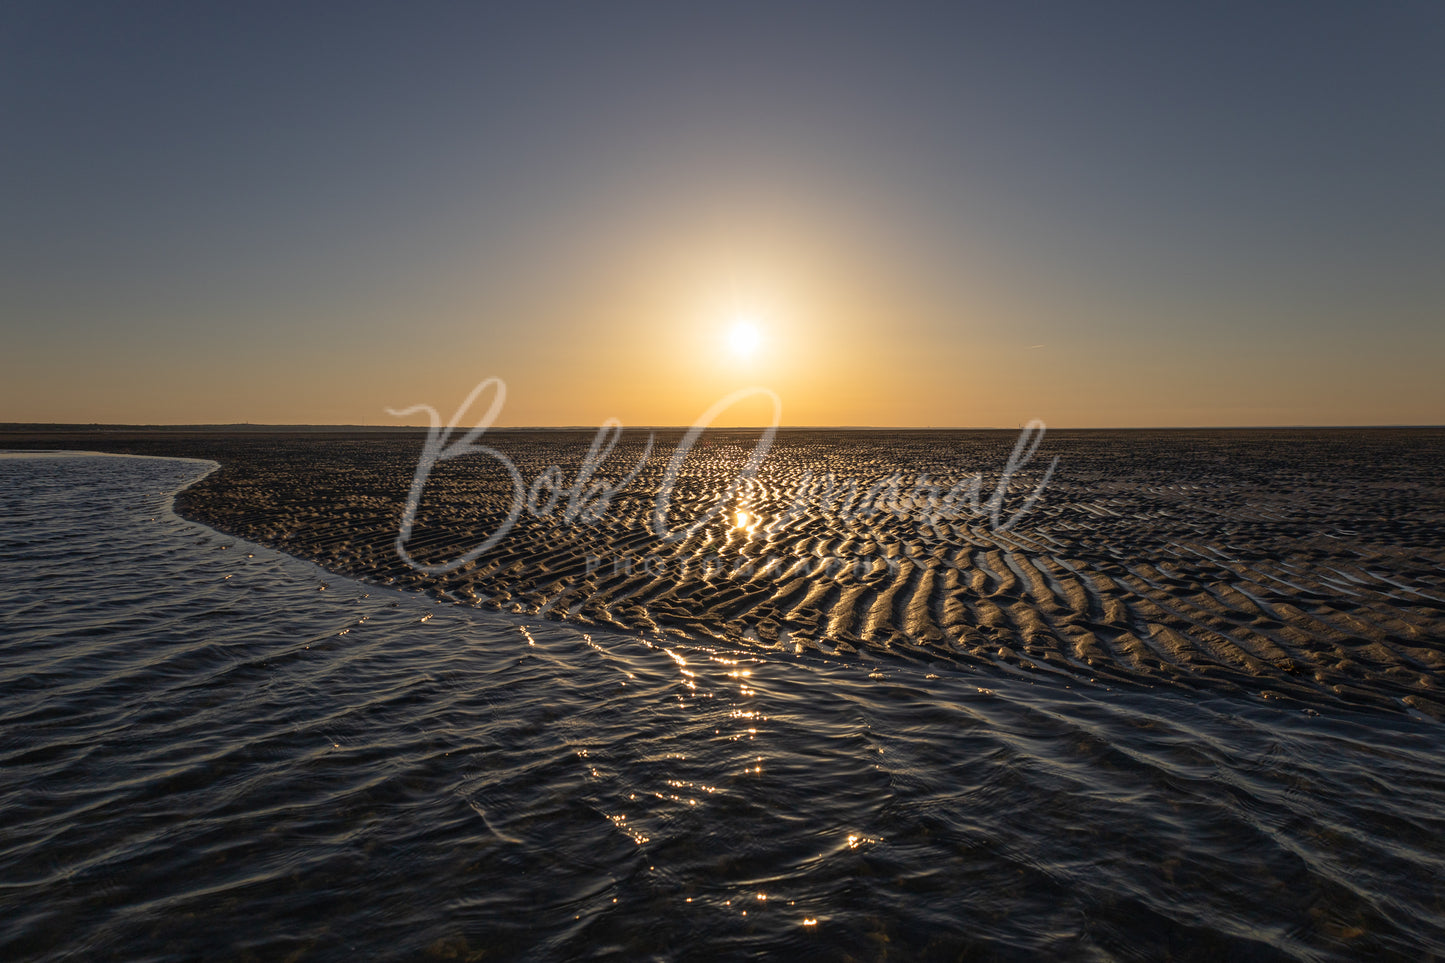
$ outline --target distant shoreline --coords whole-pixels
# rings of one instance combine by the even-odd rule
[[[406,436],[412,434],[424,435],[429,429],[423,426],[216,424],[143,425],[79,423],[0,423],[0,444],[8,443],[10,436],[52,435],[57,434],[82,436],[89,434],[106,437],[122,434],[152,433],[169,435],[186,434],[222,435],[314,434]],[[1445,425],[1377,425],[1142,426],[1128,427],[1048,427],[1050,433],[1202,432],[1423,431],[1445,431]],[[778,426],[779,432],[1017,432],[1021,426],[873,426],[867,425],[811,426]],[[512,426],[487,428],[489,433],[551,433],[596,432],[597,425],[571,425],[567,426]],[[686,432],[689,425],[627,425],[623,431]],[[720,432],[761,431],[767,426],[716,426],[706,430]]]

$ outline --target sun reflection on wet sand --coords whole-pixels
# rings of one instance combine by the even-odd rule
[[[743,509],[737,509],[734,513],[734,522],[732,527],[736,530],[743,531],[750,533],[757,530],[761,523],[761,516]]]

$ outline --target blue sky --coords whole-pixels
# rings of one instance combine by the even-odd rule
[[[787,424],[1012,425],[1036,417],[1058,426],[1443,423],[1445,399],[1437,374],[1445,347],[1445,8],[1437,3],[1216,4],[1181,10],[1157,4],[258,4],[254,5],[16,3],[0,11],[0,225],[1,421],[391,423],[384,409],[425,401],[447,411],[485,376],[507,379],[506,424],[686,423],[730,389],[758,382],[779,392]],[[744,314],[762,331],[760,350],[732,357],[725,333]]]

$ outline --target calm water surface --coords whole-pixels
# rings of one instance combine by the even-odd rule
[[[0,958],[161,959],[801,958],[1424,959],[1445,951],[1445,729],[1430,720],[1149,688],[1119,689],[1015,672],[930,668],[706,647],[507,618],[355,583],[174,517],[169,499],[210,467],[178,460],[72,457],[0,459]]]

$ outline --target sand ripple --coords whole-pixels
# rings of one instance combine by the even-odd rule
[[[986,502],[1016,438],[1013,432],[784,431],[755,479],[729,499],[729,487],[758,436],[751,432],[710,432],[684,461],[667,522],[682,531],[725,497],[724,511],[686,538],[666,543],[651,528],[658,487],[678,436],[663,434],[637,477],[610,500],[599,520],[564,519],[565,495],[546,518],[524,510],[508,537],[474,561],[439,577],[418,573],[399,560],[393,543],[420,446],[417,440],[216,442],[207,453],[226,467],[180,497],[179,510],[210,524],[364,579],[410,587],[483,608],[778,649],[1011,668],[1088,679],[1178,685],[1324,703],[1366,704],[1445,717],[1445,575],[1445,432],[1432,430],[1053,433],[1009,488],[999,516],[1006,520],[1022,505],[1054,455],[1059,467],[1031,511],[1001,533],[985,513],[957,510],[942,518],[917,492],[946,491],[978,474]],[[409,550],[420,563],[441,564],[464,555],[505,522],[513,497],[511,477],[487,459],[472,457],[439,465],[427,485]],[[555,463],[566,485],[574,480],[591,433],[513,432],[489,438],[513,459],[528,484]],[[630,431],[593,478],[607,487],[622,483],[644,452],[645,434]],[[545,487],[532,504],[546,507]]]

